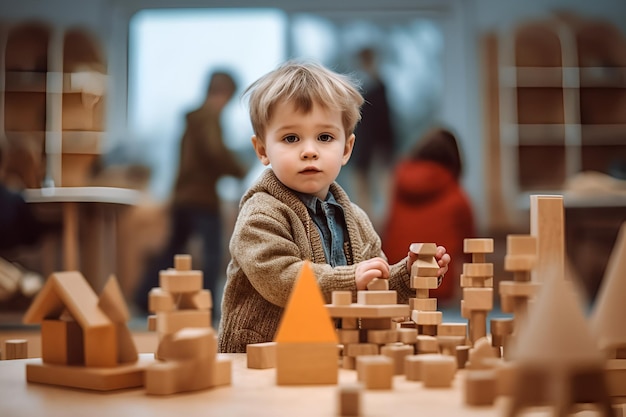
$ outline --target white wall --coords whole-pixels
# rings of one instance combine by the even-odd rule
[[[480,225],[486,224],[485,195],[483,165],[483,100],[480,82],[479,41],[484,32],[497,29],[506,29],[522,19],[541,17],[555,9],[564,9],[611,20],[626,32],[626,1],[622,0],[372,0],[318,0],[314,2],[302,0],[35,0],[0,0],[0,21],[6,21],[41,18],[61,27],[79,24],[87,26],[102,40],[108,59],[110,82],[107,116],[107,130],[111,139],[124,137],[126,133],[126,87],[128,24],[133,13],[143,8],[176,7],[281,7],[288,10],[337,10],[391,8],[406,8],[432,10],[446,15],[445,24],[449,28],[446,52],[446,76],[447,82],[444,100],[443,122],[447,123],[459,133],[466,156],[468,170],[464,183],[475,204]]]

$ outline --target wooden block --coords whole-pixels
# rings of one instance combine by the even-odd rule
[[[426,299],[430,298],[430,290],[428,289],[416,289],[416,298],[419,299]]]
[[[456,358],[442,355],[441,355],[424,358],[421,365],[421,374],[424,385],[424,387],[430,388],[451,387],[456,371]]]
[[[416,352],[421,354],[422,353],[439,353],[439,345],[436,337],[428,335],[418,335],[417,338]]]
[[[159,312],[166,312],[171,311],[175,309],[174,299],[172,293],[165,291],[161,287],[156,287],[151,289],[148,295],[148,307],[149,311],[154,313]]]
[[[467,337],[467,323],[452,323],[448,322],[444,323],[438,324],[437,329],[437,336],[462,336]]]
[[[212,296],[211,290],[204,289],[196,292],[192,292],[182,293],[177,296],[178,300],[177,305],[177,309],[181,310],[185,309],[202,310],[209,310],[213,307]]]
[[[216,360],[206,357],[187,360],[158,362],[147,367],[145,371],[145,386],[147,395],[170,395],[175,393],[196,391],[210,388],[215,385],[215,368]]]
[[[414,253],[422,257],[436,256],[437,246],[435,243],[413,243],[409,246],[409,250]]]
[[[161,270],[159,273],[159,284],[163,291],[174,293],[194,292],[202,290],[203,282],[203,276],[202,271],[196,271],[192,270],[186,271],[181,271],[170,269],[166,270]]]
[[[28,357],[28,341],[24,339],[10,339],[4,341],[4,356],[6,360],[25,359]]]
[[[354,357],[366,355],[375,355],[379,354],[379,348],[377,344],[371,343],[356,343],[354,344],[350,344],[344,345],[344,352],[345,356],[349,356]]]
[[[460,280],[460,288],[471,287],[480,287],[478,288],[487,287],[493,287],[493,277],[468,277],[462,274],[461,273]]]
[[[339,343],[346,345],[345,344],[359,343],[360,339],[360,333],[358,329],[337,329],[337,332]]]
[[[320,384],[336,384],[338,380],[338,352],[336,343],[308,343],[302,342],[294,343],[278,342],[276,349],[276,379],[277,385],[297,385]]]
[[[537,294],[539,290],[541,284],[534,282],[525,282],[505,281],[501,281],[499,289],[501,296],[518,297],[530,298]]]
[[[441,355],[434,353],[428,354],[410,355],[405,357],[405,371],[406,379],[412,381],[422,381],[422,363],[429,358],[437,358],[441,356]]]
[[[442,354],[456,357],[456,347],[465,344],[467,339],[465,336],[443,336],[437,335],[436,338],[439,346],[439,350]]]
[[[356,357],[346,356],[342,356],[341,360],[341,364],[343,369],[348,369],[355,370],[356,368]]]
[[[196,360],[194,359],[208,358],[214,362],[217,351],[217,340],[215,332],[212,328],[199,328],[189,327],[164,335],[159,344],[156,354],[159,360],[167,361]]]
[[[537,259],[536,255],[506,255],[504,259],[504,270],[509,271],[531,271],[535,267]]]
[[[415,260],[411,267],[411,277],[419,276],[422,277],[437,277],[439,274],[439,266],[437,262],[434,257],[427,259],[419,259]]]
[[[609,359],[605,366],[605,372],[608,392],[611,397],[626,397],[626,359]]]
[[[148,331],[156,331],[157,325],[156,327],[157,317],[156,315],[149,315],[147,318],[147,327]]]
[[[374,278],[373,280],[368,283],[367,288],[369,290],[379,290],[384,291],[389,290],[389,283],[387,279]]]
[[[387,305],[369,305],[353,304],[349,306],[335,306],[331,304],[327,304],[326,307],[329,313],[333,317],[353,317],[365,319],[371,319],[389,317],[404,317],[409,315],[409,308],[407,304]]]
[[[496,370],[473,370],[465,372],[464,391],[464,400],[467,405],[474,406],[479,406],[492,405],[494,402],[497,394],[496,391]]]
[[[246,347],[247,361],[247,368],[260,369],[276,368],[276,342],[265,342],[263,343],[248,344]]]
[[[186,327],[211,327],[211,315],[209,311],[183,310],[179,311],[173,310],[175,311],[163,312],[157,314],[156,326],[157,330],[160,334],[168,334],[173,333]]]
[[[435,336],[437,335],[437,324],[431,325],[425,325],[419,324],[417,325],[418,335],[422,335]]]
[[[489,339],[485,337],[481,337],[481,338],[475,341],[472,349],[470,349],[469,353],[468,364],[465,366],[470,369],[487,369],[491,367],[488,360],[497,358],[493,348]]]
[[[532,273],[532,281],[538,282],[542,282],[548,277],[557,277],[557,279],[565,279],[565,241],[563,196],[549,195],[530,195],[530,234],[536,238],[537,246],[537,264]]]
[[[118,281],[115,275],[111,275],[107,281],[99,297],[98,305],[103,312],[115,323],[126,323],[131,317]]]
[[[174,256],[174,268],[178,271],[190,271],[192,268],[192,259],[191,255],[187,254],[178,254]]]
[[[391,344],[380,347],[380,354],[388,357],[393,360],[394,368],[394,375],[401,375],[405,373],[404,369],[405,361],[405,357],[414,354],[414,347],[410,345],[400,344]]]
[[[231,385],[232,379],[232,362],[231,358],[227,357],[222,354],[218,354],[215,361],[214,374],[214,386],[222,386]]]
[[[467,277],[493,277],[493,263],[463,263],[463,275]]]
[[[416,324],[421,325],[439,325],[442,321],[442,312],[438,311],[423,311],[413,310],[411,313],[411,318]]]
[[[410,287],[414,289],[434,289],[438,288],[438,279],[437,275],[431,276],[415,276],[413,275],[410,280]]]
[[[352,304],[352,292],[350,291],[333,291],[332,294],[332,304],[337,306],[342,305],[348,305]]]
[[[337,391],[338,395],[338,407],[337,414],[340,416],[361,416],[361,395],[363,388],[362,384],[358,383],[353,383],[351,384],[343,384],[339,386]]]
[[[391,318],[383,318],[361,318],[361,329],[374,330],[382,330],[391,329],[395,328],[395,324],[392,322]]]
[[[397,330],[397,341],[407,344],[411,344],[415,345],[417,342],[417,329],[413,328],[400,328],[398,329]]]
[[[83,346],[83,337],[82,330],[77,322],[73,321],[59,320],[44,320],[41,324],[41,330],[42,340],[48,341],[41,346],[42,354],[42,359],[44,363],[61,365],[84,365],[85,361]]]
[[[393,343],[397,341],[398,334],[396,329],[386,329],[384,330],[367,330],[367,342],[375,344],[382,344]]]
[[[357,359],[357,379],[363,383],[366,389],[391,389],[393,384],[394,366],[392,359],[386,356],[380,355],[369,355],[365,356],[359,356]]]
[[[501,361],[495,368],[497,382],[496,385],[496,395],[501,396],[509,396],[513,394],[514,390],[515,378],[519,365],[514,361]]]
[[[475,310],[479,310],[488,311],[493,309],[493,288],[463,288],[463,298],[464,302],[466,308],[472,311]]]
[[[507,236],[507,241],[506,245],[507,251],[507,255],[529,255],[536,256],[537,252],[537,241],[535,236],[529,235],[517,235],[511,234]]]
[[[409,298],[409,306],[410,310],[431,311],[437,311],[437,298]]]
[[[490,238],[465,238],[464,241],[464,253],[493,253],[494,249],[494,240]]]
[[[386,291],[367,290],[363,291],[357,291],[357,303],[367,305],[378,305],[397,304],[397,291]]]
[[[471,347],[467,345],[456,346],[457,369],[464,369],[469,358],[469,352]]]
[[[70,366],[39,363],[28,363],[26,366],[26,380],[30,382],[84,389],[100,391],[110,391],[114,390],[141,387],[144,385],[144,375],[145,367],[152,362],[141,361],[136,363],[112,367],[94,367]]]
[[[83,335],[85,362],[85,366],[102,367],[112,367],[118,365],[118,351],[117,328],[112,322],[110,325],[95,327],[83,328]]]
[[[116,323],[115,326],[117,345],[117,363],[120,364],[132,363],[138,361],[138,353],[133,336],[125,323]]]
[[[490,327],[492,335],[509,335],[513,333],[514,322],[512,318],[495,318],[490,320]]]
[[[359,325],[358,322],[358,318],[354,317],[343,317],[341,320],[341,328],[344,329],[358,329]]]

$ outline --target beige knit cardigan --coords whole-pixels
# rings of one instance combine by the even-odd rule
[[[267,169],[241,199],[238,216],[229,245],[231,260],[227,269],[227,278],[221,306],[222,314],[219,331],[219,351],[224,352],[245,352],[246,344],[272,341],[294,282],[305,260],[312,260],[312,267],[326,302],[330,304],[332,292],[336,290],[348,290],[352,292],[356,301],[355,264],[377,256],[385,257],[381,249],[381,242],[365,212],[350,201],[347,195],[337,183],[332,184],[330,189],[338,203],[343,207],[348,234],[344,250],[348,262],[347,266],[333,267],[326,262],[321,237],[305,206],[295,194],[278,180],[271,169]],[[398,303],[406,303],[415,293],[409,286],[409,276],[405,259],[390,267],[390,289],[398,291]]]

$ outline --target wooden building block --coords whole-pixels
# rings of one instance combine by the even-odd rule
[[[437,335],[436,337],[439,347],[439,352],[445,355],[454,356],[456,357],[456,350],[457,346],[460,346],[465,344],[467,340],[466,336],[443,336]]]
[[[159,360],[168,361],[192,360],[206,358],[214,362],[217,351],[217,340],[215,332],[212,328],[200,328],[188,327],[165,335],[159,343],[156,355]]]
[[[337,306],[344,305],[348,305],[352,304],[352,292],[350,291],[333,291],[332,294],[332,304]]]
[[[540,288],[541,283],[531,282],[501,281],[499,289],[501,296],[520,297],[528,298],[532,297],[536,295]]]
[[[442,323],[438,324],[437,329],[437,336],[467,336],[467,323],[454,323],[448,322],[446,323]]]
[[[367,290],[362,291],[357,291],[357,303],[367,305],[376,305],[397,304],[397,291],[385,291]]]
[[[417,276],[424,277],[438,277],[439,266],[437,262],[434,257],[431,257],[426,259],[419,258],[415,260],[411,267],[411,276],[413,277]]]
[[[493,263],[463,263],[463,275],[467,277],[493,277],[494,273],[493,272]]]
[[[492,405],[494,402],[497,395],[496,388],[497,379],[495,370],[472,370],[465,373],[464,388],[464,400],[467,405],[474,406],[479,406]]]
[[[490,341],[487,337],[482,337],[474,342],[474,345],[472,349],[470,349],[468,363],[466,367],[469,369],[487,369],[491,367],[488,360],[497,358],[497,355],[495,353]]]
[[[493,253],[494,249],[494,240],[491,238],[466,238],[463,243],[464,253],[482,253],[484,254],[489,253]]]
[[[459,369],[464,369],[466,366],[467,362],[469,358],[469,352],[471,348],[470,346],[466,345],[461,345],[456,347],[456,351],[457,367]]]
[[[435,336],[425,335],[418,335],[417,338],[416,353],[439,353],[439,344]]]
[[[276,368],[276,342],[265,342],[263,343],[248,344],[246,347],[247,361],[247,368],[260,369]]]
[[[276,379],[277,385],[299,385],[322,384],[336,384],[338,380],[338,361],[339,357],[336,343],[321,342],[317,343],[310,343],[300,342],[294,343],[278,342],[276,349]]]
[[[460,288],[471,287],[493,287],[493,276],[486,277],[488,276],[481,276],[471,277],[461,274],[460,279]]]
[[[222,354],[218,354],[215,361],[214,372],[214,380],[213,382],[215,387],[222,386],[231,385],[232,381],[232,362],[231,358],[227,357]]]
[[[156,325],[157,332],[161,334],[168,334],[173,333],[186,327],[211,327],[211,316],[210,311],[188,310],[174,310],[167,312],[161,312],[157,314]]]
[[[353,357],[367,355],[375,355],[379,354],[379,345],[372,343],[355,343],[353,344],[348,344],[344,346],[344,354],[347,356]]]
[[[565,279],[565,241],[563,196],[551,195],[530,195],[530,234],[536,238],[537,250],[537,263],[532,272],[532,280],[536,282],[542,282],[546,280],[546,277],[554,276],[558,279]]]
[[[421,359],[420,357],[424,355],[409,355],[405,357],[405,375],[407,380],[414,381],[421,381]]]
[[[456,364],[457,366],[456,358],[449,356],[439,355],[426,358],[423,359],[421,366],[421,375],[425,387],[429,388],[450,387],[457,369]]]
[[[409,310],[432,311],[437,311],[437,298],[409,298]]]
[[[421,257],[431,257],[436,255],[437,247],[436,243],[413,243],[409,246],[409,250],[413,253],[417,254]]]
[[[493,309],[493,288],[463,288],[463,299],[465,303],[465,308],[472,310],[480,310],[489,311]]]
[[[98,301],[98,307],[115,323],[126,323],[131,317],[118,281],[115,275],[111,275],[107,281],[103,289],[100,294]]]
[[[379,330],[392,329],[396,327],[390,317],[384,317],[380,318],[361,318],[360,322],[361,326],[361,329],[368,330]]]
[[[190,271],[181,271],[170,269],[166,270],[161,270],[159,273],[159,284],[162,289],[167,292],[174,293],[195,292],[203,289],[203,276],[202,271],[188,270]]]
[[[212,294],[210,290],[206,289],[202,289],[202,290],[194,292],[183,293],[178,295],[177,309],[181,310],[185,309],[206,310],[210,310],[213,305],[212,298]]]
[[[353,383],[351,384],[343,384],[338,387],[337,393],[337,397],[338,406],[337,415],[342,416],[361,416],[361,397],[363,389],[363,385],[359,383]]]
[[[83,346],[83,337],[82,330],[76,321],[58,320],[44,320],[41,324],[41,331],[42,339],[48,342],[41,345],[42,359],[44,363],[61,365],[84,365],[85,361]]]
[[[404,371],[405,357],[414,354],[414,347],[411,345],[406,345],[401,343],[385,345],[380,348],[380,354],[388,357],[393,360],[394,368],[394,375],[403,375]]]
[[[369,290],[379,290],[384,291],[389,290],[389,283],[387,279],[375,278],[373,280],[368,283],[367,288]]]
[[[192,270],[192,259],[191,255],[187,254],[178,254],[174,256],[174,268],[178,271],[188,271]]]
[[[519,235],[511,234],[507,236],[506,248],[507,250],[507,255],[529,255],[533,257],[537,255],[537,240],[535,236],[529,235]]]
[[[612,397],[626,397],[626,359],[609,359],[605,366],[606,381],[609,394]]]
[[[10,339],[4,341],[4,356],[5,360],[26,359],[28,356],[28,341],[25,339]]]
[[[526,271],[530,272],[535,266],[537,261],[536,255],[506,255],[504,259],[504,270],[509,271]]]
[[[392,343],[397,342],[398,334],[396,329],[386,329],[384,330],[367,330],[367,342],[375,344],[383,344]]]
[[[442,311],[423,311],[413,310],[411,313],[411,318],[416,324],[421,325],[439,325],[442,321]]]
[[[417,342],[417,329],[413,328],[400,328],[396,330],[397,332],[397,341],[407,344],[411,344],[415,345]]]
[[[330,304],[324,305],[331,317],[339,317],[343,318],[350,317],[363,319],[360,321],[375,319],[397,317],[404,317],[409,315],[409,308],[407,304],[385,305],[368,305],[354,304],[347,306],[337,306]]]
[[[413,275],[410,279],[410,287],[414,289],[434,289],[438,288],[438,279],[437,275],[429,276],[419,276]]]
[[[337,329],[338,340],[340,344],[344,344],[345,345],[355,343],[359,343],[360,339],[360,333],[358,329]]]
[[[365,356],[359,356],[357,359],[357,377],[364,385],[366,389],[391,389],[393,384],[394,366],[392,359],[386,356],[380,355],[369,355]]]
[[[147,395],[170,395],[175,393],[196,391],[210,388],[215,386],[215,361],[205,357],[203,358],[175,361],[169,361],[157,362],[147,367],[145,371],[145,387]]]
[[[157,321],[157,316],[153,314],[154,315],[149,315],[147,318],[147,327],[148,331],[156,331],[157,327],[156,323]]]

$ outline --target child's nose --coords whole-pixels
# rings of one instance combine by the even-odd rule
[[[303,159],[317,159],[319,156],[317,149],[314,145],[310,144],[306,144],[303,148],[302,150],[302,154],[301,155]]]

